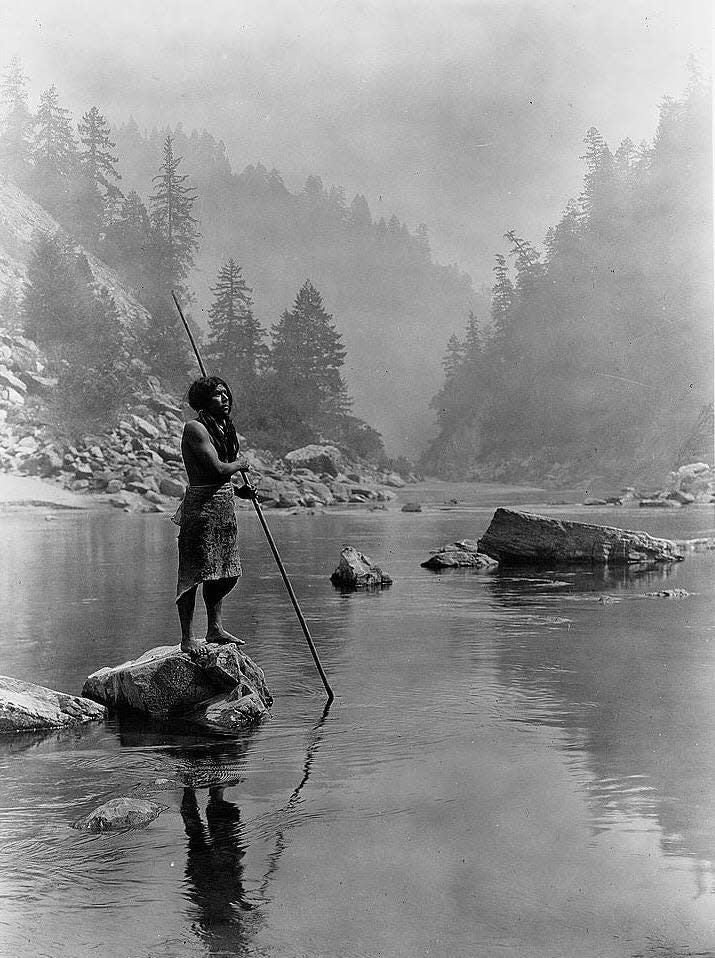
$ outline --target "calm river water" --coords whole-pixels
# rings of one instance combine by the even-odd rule
[[[668,513],[536,505],[546,494],[446,485],[405,491],[429,504],[421,514],[365,510],[309,515],[266,513],[337,697],[327,716],[320,680],[253,512],[239,515],[246,575],[227,603],[227,625],[248,637],[247,650],[264,669],[276,702],[269,720],[237,741],[202,741],[175,729],[116,720],[72,734],[5,738],[0,743],[0,952],[14,958],[160,958],[201,955],[333,958],[532,956],[537,958],[715,956],[715,553],[693,554],[675,567],[647,573],[534,570],[434,574],[419,567],[432,547],[483,532],[497,503],[530,503],[539,511],[681,538],[715,534],[713,508],[697,506]],[[39,512],[1,516],[2,673],[78,694],[88,673],[178,640],[173,595],[176,561],[175,528],[165,516],[59,512],[51,523]],[[102,802],[163,777],[190,775],[198,785],[195,802],[178,787],[151,795],[168,809],[144,831],[91,836],[68,826]],[[383,593],[340,595],[328,582],[343,543],[365,551],[394,577],[394,586]],[[686,599],[644,598],[642,593],[667,588],[688,590]],[[209,800],[208,785],[218,782],[225,791]]]

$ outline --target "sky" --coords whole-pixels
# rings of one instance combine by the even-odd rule
[[[489,282],[495,253],[505,249],[504,232],[512,228],[538,245],[581,185],[583,136],[595,125],[614,149],[626,135],[637,143],[654,137],[661,97],[681,94],[687,82],[690,54],[711,74],[711,0],[380,0],[274,0],[269,4],[220,0],[122,0],[5,0],[0,11],[0,67],[18,55],[30,80],[34,107],[40,92],[53,84],[76,117],[95,104],[115,124],[133,115],[142,128],[177,124],[207,130],[224,141],[235,170],[256,162],[279,169],[290,189],[299,189],[309,174],[320,175],[326,185],[344,185],[349,201],[357,191],[366,195],[374,216],[397,214],[412,230],[426,222],[436,260],[456,263],[479,284]]]

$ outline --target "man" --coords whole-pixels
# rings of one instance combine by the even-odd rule
[[[244,645],[244,641],[228,633],[222,624],[222,603],[241,575],[232,475],[250,468],[246,459],[239,456],[239,444],[235,429],[229,417],[232,405],[232,394],[226,382],[217,377],[203,377],[193,383],[188,392],[188,403],[199,414],[184,426],[181,448],[189,484],[175,520],[181,527],[178,538],[179,562],[176,602],[182,631],[181,650],[195,657],[206,655],[208,643]],[[199,584],[203,584],[203,596],[208,618],[206,640],[197,639],[192,628],[196,595]],[[244,493],[247,498],[256,494],[249,485]]]

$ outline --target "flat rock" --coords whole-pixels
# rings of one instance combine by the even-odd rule
[[[502,508],[495,512],[489,527],[479,542],[479,550],[506,564],[537,562],[592,564],[615,564],[622,565],[679,561],[683,559],[683,554],[672,540],[650,537],[647,533],[546,517]]]
[[[108,801],[86,816],[73,823],[72,827],[94,832],[121,831],[144,827],[159,816],[168,806],[139,798],[121,796]]]
[[[158,717],[180,716],[208,728],[215,727],[218,732],[228,725],[232,728],[252,722],[265,713],[273,701],[265,681],[264,673],[257,664],[234,645],[211,645],[204,662],[195,661],[177,646],[164,646],[151,649],[138,658],[113,668],[105,667],[87,677],[82,694],[116,711],[131,710]],[[219,713],[236,715],[236,721],[219,717]],[[253,697],[249,703],[241,700]]]
[[[474,540],[464,539],[442,547],[430,556],[421,566],[426,568],[435,569],[464,567],[479,568],[492,568],[498,565],[497,560],[479,551],[479,543]]]
[[[106,713],[104,706],[83,697],[74,696],[10,677],[0,676],[0,733],[9,733],[77,726],[93,721],[103,720]]]
[[[351,546],[346,546],[342,549],[339,564],[331,576],[331,581],[333,585],[345,590],[371,589],[389,587],[393,580],[367,556]]]

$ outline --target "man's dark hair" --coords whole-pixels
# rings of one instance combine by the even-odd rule
[[[189,404],[198,414],[197,419],[208,431],[210,440],[216,449],[220,460],[224,462],[231,462],[237,457],[239,450],[239,442],[233,422],[228,418],[219,422],[205,410],[215,390],[221,385],[225,388],[229,401],[229,416],[233,405],[233,398],[230,388],[226,382],[218,376],[200,377],[190,385],[186,398]]]
[[[223,386],[227,393],[229,400],[229,414],[233,404],[233,398],[231,390],[227,383],[222,378],[215,376],[209,377],[202,377],[194,381],[189,388],[187,394],[187,400],[189,405],[197,412],[204,410],[208,404],[214,392],[219,386]]]

